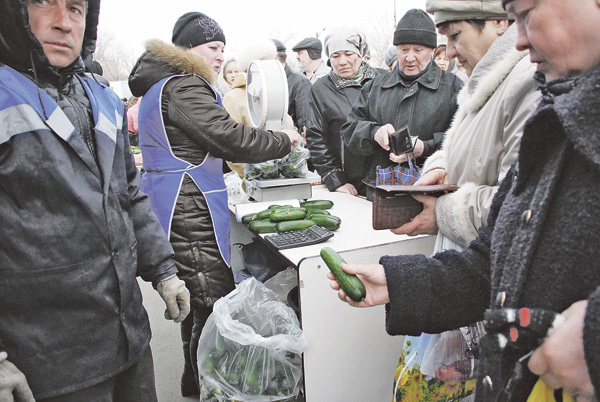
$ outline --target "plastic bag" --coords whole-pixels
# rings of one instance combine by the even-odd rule
[[[455,401],[459,401],[474,393],[476,378],[460,381],[440,380],[433,376],[424,374],[421,370],[424,357],[431,344],[436,345],[440,338],[439,334],[432,335],[423,333],[419,336],[406,336],[404,344],[403,351],[396,370],[396,377],[394,385],[394,402],[408,402],[442,400]]]
[[[541,378],[539,378],[527,399],[527,402],[556,402],[555,394],[555,390],[547,385]],[[573,399],[571,395],[563,391],[562,394],[562,402],[573,402]]]
[[[423,374],[437,379],[443,381],[466,381],[475,378],[479,361],[478,359],[474,358],[477,354],[477,347],[481,337],[484,332],[483,323],[480,322],[470,326],[451,331],[447,331],[440,334],[433,335],[428,344],[424,353],[420,369]]]
[[[248,200],[248,197],[244,190],[242,185],[242,181],[237,172],[233,171],[228,173],[224,174],[224,180],[226,185],[228,196],[228,201],[229,205],[235,205],[241,202]]]
[[[280,258],[260,240],[254,237],[251,243],[245,244],[236,243],[235,245],[241,250],[245,270],[249,272],[254,278],[263,283],[273,277],[278,273],[286,269],[289,265]]]
[[[303,369],[301,356],[307,345],[298,320],[293,310],[280,301],[277,295],[255,279],[249,278],[241,283],[236,290],[215,302],[213,312],[209,317],[201,334],[198,351],[198,366],[200,377],[200,401],[228,401],[232,400],[256,402],[294,400],[300,390]]]
[[[298,275],[297,270],[289,266],[288,268],[280,272],[265,282],[264,283],[267,288],[275,292],[278,296],[281,301],[288,304],[288,294],[294,287],[298,285]]]
[[[270,160],[265,162],[253,164],[245,164],[244,171],[245,179],[249,180],[253,179],[257,180],[266,179],[272,179],[279,178],[280,175],[279,170],[278,160]]]
[[[303,178],[309,173],[307,163],[310,156],[310,151],[301,144],[300,142],[297,146],[293,147],[290,153],[280,160],[279,165],[279,170],[282,175],[287,178]]]
[[[308,160],[310,157],[310,152],[301,142],[299,144],[291,148],[290,153],[281,159],[271,160],[265,162],[245,165],[244,172],[245,179],[250,180],[255,180],[274,179],[282,176],[288,178],[303,178],[307,176],[309,172],[308,167]]]

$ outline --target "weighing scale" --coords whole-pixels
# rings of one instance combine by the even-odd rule
[[[283,121],[287,115],[289,98],[287,79],[283,65],[278,60],[257,60],[250,63],[247,76],[247,102],[250,119],[254,127],[268,130],[281,131]],[[250,179],[245,179],[246,187],[246,193],[253,199],[257,201],[274,201],[284,199],[308,199],[312,197],[311,183],[321,181],[317,174],[313,177],[301,178],[281,178],[260,180]]]

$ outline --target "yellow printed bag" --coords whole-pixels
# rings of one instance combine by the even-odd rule
[[[539,378],[531,392],[526,402],[556,402],[554,395],[555,390],[550,387],[540,378]],[[572,397],[568,393],[563,392],[563,402],[574,402]]]

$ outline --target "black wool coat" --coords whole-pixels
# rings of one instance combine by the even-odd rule
[[[518,159],[502,184],[494,200],[487,226],[481,228],[477,239],[463,252],[447,251],[428,259],[424,256],[386,256],[381,258],[387,278],[391,301],[387,306],[387,329],[390,334],[419,334],[423,332],[435,333],[455,328],[483,319],[485,310],[497,307],[497,295],[504,291],[506,295],[505,307],[521,307],[538,308],[561,312],[577,301],[588,300],[583,336],[586,363],[596,392],[600,392],[600,242],[600,117],[600,99],[597,94],[600,86],[600,65],[574,82],[552,82],[547,85],[544,98],[536,111],[526,123]],[[482,348],[481,354],[488,363],[480,366],[477,400],[492,400],[487,388],[480,381],[489,374],[494,384],[503,384],[514,365],[514,358]],[[519,400],[525,400],[531,388],[525,388]],[[536,378],[531,374],[531,387]]]
[[[314,83],[310,92],[309,103],[309,115],[306,134],[308,147],[311,153],[311,161],[328,189],[332,191],[349,182],[359,190],[362,185],[361,180],[364,172],[366,160],[364,156],[354,154],[342,141],[340,131],[360,93],[361,88],[380,73],[363,61],[364,78],[360,84],[341,79],[332,71],[326,76],[322,77]]]

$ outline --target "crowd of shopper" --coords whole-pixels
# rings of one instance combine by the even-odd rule
[[[101,0],[0,0],[0,221],[0,401],[156,401],[150,325],[136,277],[152,283],[166,304],[165,317],[179,323],[184,357],[181,392],[184,397],[200,393],[196,358],[200,333],[217,300],[236,288],[230,264],[230,218],[223,168],[243,169],[243,164],[281,158],[303,140],[311,152],[311,164],[329,190],[370,199],[380,177],[405,169],[419,170],[417,185],[458,184],[458,191],[437,197],[415,196],[424,208],[412,221],[391,231],[399,235],[436,234],[433,255],[381,256],[378,265],[342,264],[343,269],[360,277],[368,292],[364,302],[351,301],[330,274],[331,284],[340,299],[358,308],[386,304],[386,329],[390,335],[408,335],[414,340],[479,324],[483,331],[469,358],[476,401],[496,401],[509,385],[512,400],[526,400],[534,389],[561,389],[565,398],[592,402],[600,389],[600,280],[595,243],[600,223],[598,166],[600,162],[597,118],[600,54],[600,3],[595,0],[428,0],[426,10],[411,9],[397,22],[383,68],[373,67],[367,38],[361,27],[337,26],[322,39],[310,36],[293,45],[300,71],[287,65],[287,47],[277,39],[254,40],[225,64],[226,36],[218,22],[201,12],[189,11],[174,22],[171,43],[151,39],[131,72],[128,83],[135,100],[126,106],[109,87],[94,59]],[[252,60],[280,60],[289,84],[289,113],[280,131],[253,127],[245,104],[247,70]],[[524,310],[533,317],[562,315],[564,322],[548,336],[531,336],[532,327],[521,318]],[[401,129],[410,131],[413,150],[395,155],[389,137]],[[138,140],[144,160],[141,175],[130,150],[131,140]],[[393,390],[395,401],[406,395]]]

